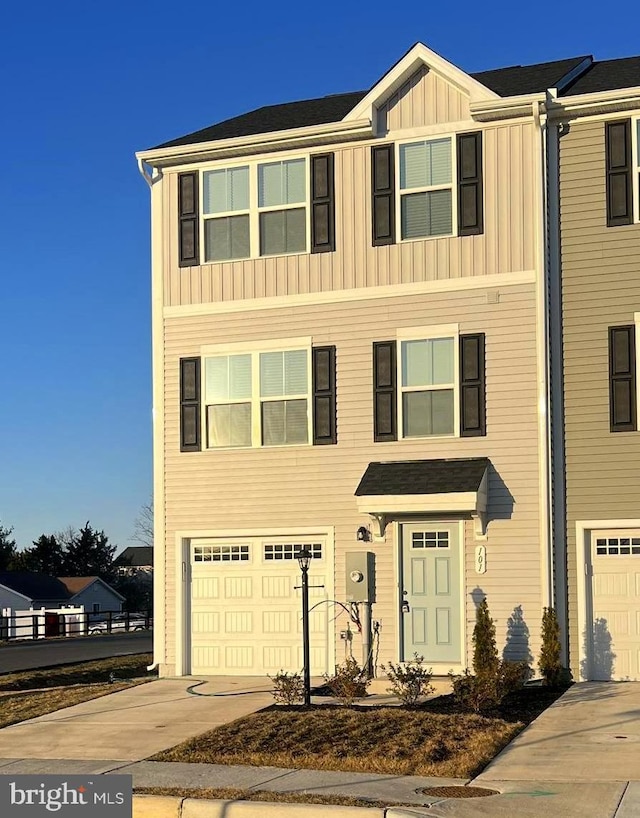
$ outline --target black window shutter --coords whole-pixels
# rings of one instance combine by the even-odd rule
[[[179,254],[179,267],[199,265],[199,219],[198,188],[198,172],[179,173],[178,180]]]
[[[396,365],[396,342],[391,340],[386,342],[373,342],[374,426],[374,441],[380,442],[397,440]]]
[[[311,253],[331,252],[335,250],[335,211],[334,188],[334,153],[329,153],[311,156]]]
[[[482,132],[462,134],[457,135],[457,172],[458,194],[458,235],[463,236],[483,234],[483,187],[482,164]]]
[[[336,346],[326,346],[324,347],[313,347],[312,352],[313,398],[313,445],[319,445],[337,444],[336,413]]]
[[[459,342],[460,362],[460,436],[486,436],[485,376],[485,337],[483,333],[460,336]]]
[[[371,156],[372,166],[372,240],[373,246],[387,245],[395,243],[395,192],[394,169],[394,144],[373,147]]]
[[[201,426],[200,417],[200,377],[201,365],[200,358],[180,358],[180,450],[184,452],[201,451],[200,433]]]
[[[631,126],[630,119],[625,121],[607,122],[605,126],[606,160],[606,188],[607,210],[607,226],[618,226],[632,223],[632,189]]]
[[[635,347],[635,329],[633,325],[609,328],[609,365],[610,409],[610,428],[612,432],[627,431],[635,431],[637,426],[636,419],[636,370]]]

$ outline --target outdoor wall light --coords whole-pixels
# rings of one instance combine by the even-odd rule
[[[356,540],[362,542],[368,542],[372,539],[369,530],[365,526],[361,526],[357,529],[357,533]]]

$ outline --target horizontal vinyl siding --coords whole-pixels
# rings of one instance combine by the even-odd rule
[[[483,132],[484,168],[484,234],[475,236],[428,239],[380,247],[371,247],[371,184],[370,151],[372,143],[335,147],[336,252],[284,256],[179,268],[177,261],[177,174],[167,170],[163,183],[164,255],[163,259],[165,304],[170,306],[239,300],[448,279],[532,270],[535,265],[534,245],[535,177],[536,158],[533,125],[520,123],[486,128]]]
[[[605,121],[573,122],[560,141],[561,239],[564,337],[565,419],[568,569],[571,666],[575,674],[578,670],[578,652],[585,635],[578,632],[575,525],[577,521],[640,517],[640,433],[611,433],[609,427],[608,327],[633,323],[633,313],[640,310],[640,224],[610,228],[606,226],[605,143]]]
[[[385,543],[356,543],[356,530],[369,519],[357,512],[354,492],[369,461],[488,455],[498,473],[491,475],[487,574],[476,576],[473,559],[475,544],[471,520],[466,525],[466,564],[468,592],[479,586],[488,596],[500,639],[504,639],[507,620],[516,606],[521,604],[536,646],[540,614],[540,572],[536,395],[535,304],[533,284],[502,289],[499,304],[487,304],[486,291],[391,298],[338,305],[323,305],[240,314],[171,318],[165,319],[166,359],[166,400],[165,415],[167,587],[166,609],[169,662],[174,661],[175,539],[176,531],[250,529],[313,527],[335,529],[336,599],[345,601],[344,567],[347,550],[370,550],[376,553],[377,600],[372,615],[382,623],[379,662],[397,659],[397,586],[393,526],[389,525]],[[198,355],[203,344],[291,337],[311,334],[314,345],[335,344],[337,349],[337,446],[306,446],[179,453],[178,357]],[[477,438],[405,440],[373,444],[372,401],[372,341],[395,339],[397,328],[459,323],[461,332],[486,332],[488,436]],[[471,596],[467,597],[468,636],[470,640],[475,613]],[[337,630],[346,628],[346,618],[338,609]],[[340,660],[343,648],[337,640],[337,653]]]

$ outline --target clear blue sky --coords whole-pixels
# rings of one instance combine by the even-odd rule
[[[635,3],[608,17],[609,6],[587,2],[483,3],[321,2],[142,2],[71,0],[6,3],[0,15],[1,126],[0,131],[0,305],[0,523],[13,526],[20,547],[40,535],[90,521],[122,548],[129,543],[136,514],[151,494],[150,296],[149,291],[149,192],[136,167],[133,152],[262,105],[367,88],[418,39],[468,72],[592,53],[598,60],[640,54],[640,11]]]

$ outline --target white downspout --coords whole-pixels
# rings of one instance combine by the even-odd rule
[[[163,289],[163,199],[162,172],[156,168],[149,169],[142,159],[138,158],[138,169],[151,189],[151,285],[152,319],[152,381],[153,403],[152,417],[153,439],[153,492],[154,514],[154,607],[153,662],[146,670],[152,671],[166,661],[165,594],[166,575],[164,492],[164,364],[163,319],[164,294]]]
[[[539,484],[539,526],[541,573],[541,601],[543,607],[551,606],[553,598],[553,568],[551,532],[550,431],[549,396],[549,336],[546,240],[547,236],[546,161],[546,133],[547,121],[546,114],[540,112],[541,102],[535,101],[532,107],[537,145],[536,156],[535,191],[536,303],[536,344],[538,383],[537,392],[538,414]]]

